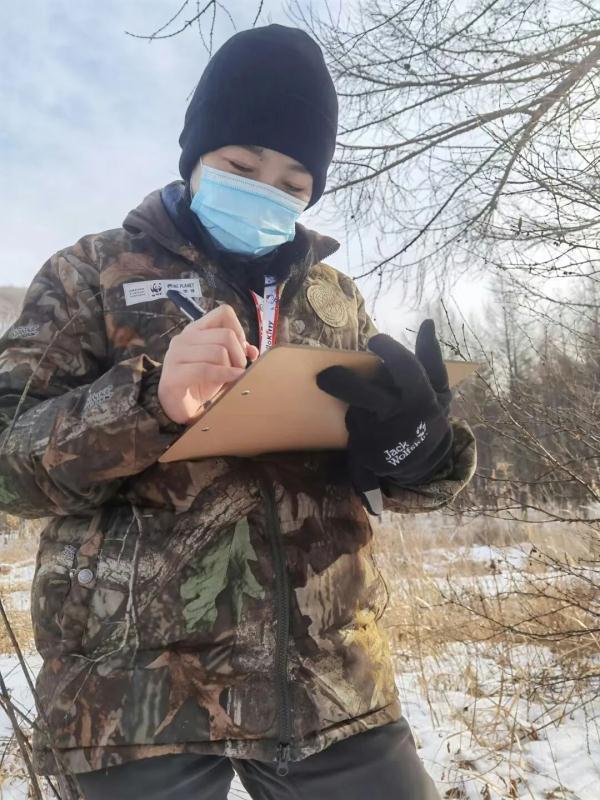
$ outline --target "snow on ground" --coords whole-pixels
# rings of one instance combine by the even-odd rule
[[[0,658],[0,673],[8,689],[12,702],[16,709],[31,719],[33,703],[25,675],[16,655],[2,654]],[[20,759],[3,759],[2,768],[2,776],[6,776],[0,788],[0,797],[4,800],[28,800],[28,782],[22,777],[22,765]],[[3,753],[8,744],[12,751],[15,745],[12,726],[8,717],[4,711],[0,711],[0,748]],[[41,659],[37,652],[24,656],[31,677],[35,676],[41,665]]]
[[[557,708],[547,708],[540,702],[528,701],[509,691],[494,659],[478,659],[476,688],[456,678],[472,678],[467,667],[462,676],[457,672],[457,663],[468,664],[469,649],[449,647],[447,656],[425,659],[417,668],[411,663],[398,670],[397,683],[405,714],[410,721],[421,757],[444,797],[459,797],[468,800],[500,800],[504,798],[529,798],[533,800],[598,800],[600,793],[600,705],[591,703],[583,709],[575,702]],[[545,649],[528,647],[514,653],[514,664],[522,656],[523,664],[530,664],[533,657],[551,664],[552,657]],[[474,714],[478,721],[476,735],[472,731]],[[501,691],[505,693],[504,701],[499,703]]]
[[[3,571],[0,574],[0,587],[4,586],[8,584],[13,585],[18,582],[25,581],[31,582],[33,578],[35,566],[32,561],[12,564],[0,564]]]
[[[23,611],[29,609],[30,605],[30,590],[20,590],[12,592],[8,595],[6,604],[8,609],[18,610]]]
[[[514,680],[515,669],[525,674],[534,669],[549,675],[557,668],[552,653],[543,646],[521,645],[510,647],[510,670],[506,667],[506,645],[501,653],[481,642],[448,644],[442,652],[416,659],[397,655],[397,683],[405,714],[411,723],[420,754],[443,799],[476,800],[598,800],[600,796],[600,706],[598,699],[582,704],[587,698],[581,690],[569,701],[551,694],[537,693],[527,698]],[[517,575],[529,556],[527,548],[510,546],[506,548],[478,546],[428,552],[428,562],[436,564],[438,570],[461,557],[475,563],[511,564]],[[0,590],[10,611],[28,608],[29,596],[21,581],[30,580],[34,565],[21,563],[0,576]],[[15,655],[0,655],[0,671],[20,712],[31,718],[33,702]],[[0,800],[27,800],[27,783],[22,776],[22,765],[18,757],[4,759]],[[0,710],[0,751],[17,752],[8,717]],[[229,800],[248,798],[237,778],[230,789]],[[40,668],[41,658],[35,653],[25,656],[32,676]],[[478,577],[486,587],[490,576]],[[497,582],[488,588],[498,591]]]
[[[441,567],[445,567],[455,564],[461,564],[465,562],[495,564],[499,567],[510,566],[519,569],[526,565],[530,557],[532,545],[528,543],[506,547],[500,547],[489,545],[474,545],[467,547],[460,546],[451,549],[443,548],[433,548],[427,550],[428,563],[424,565],[426,571],[439,572]]]

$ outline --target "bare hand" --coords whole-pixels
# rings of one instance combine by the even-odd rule
[[[232,307],[228,305],[220,305],[200,319],[187,325],[182,332],[171,339],[164,361],[158,389],[158,399],[167,416],[176,423],[188,423],[196,417],[206,402],[212,398],[226,384],[236,380],[243,374],[248,359],[255,360],[258,355],[258,348],[247,343],[243,329]]]

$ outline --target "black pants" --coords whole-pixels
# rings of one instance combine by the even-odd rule
[[[299,762],[290,762],[288,776],[277,777],[275,764],[251,760],[230,759],[223,757],[180,754],[155,757],[77,776],[86,800],[226,800],[235,769],[241,781],[253,800],[439,800],[439,795],[418,756],[408,723],[402,720],[351,737]]]

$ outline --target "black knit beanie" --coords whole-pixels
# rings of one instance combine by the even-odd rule
[[[274,24],[240,32],[232,37],[214,54],[203,73],[186,112],[184,127],[179,140],[182,150],[179,166],[182,177],[187,181],[201,155],[227,145],[254,145],[276,150],[302,163],[313,177],[313,191],[309,205],[313,205],[323,195],[327,171],[334,152],[337,126],[338,104],[334,86],[318,44],[302,30]]]

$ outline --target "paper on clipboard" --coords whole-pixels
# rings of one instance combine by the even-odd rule
[[[159,459],[160,463],[223,456],[249,457],[279,451],[342,449],[347,445],[348,435],[344,420],[347,405],[319,389],[316,383],[316,374],[329,366],[342,365],[367,376],[374,374],[381,360],[373,353],[293,345],[278,345],[259,358],[237,382],[224,391]],[[454,386],[473,373],[477,365],[470,362],[448,361],[449,385]]]

